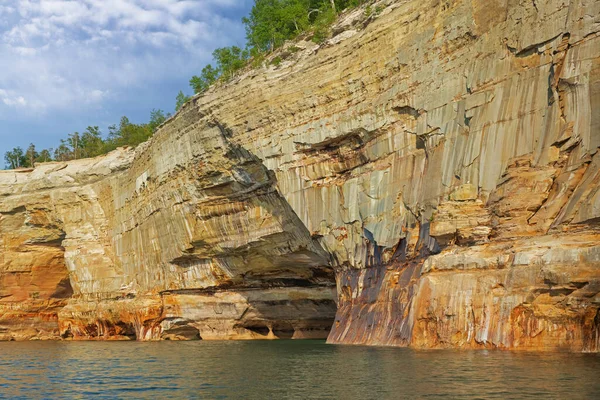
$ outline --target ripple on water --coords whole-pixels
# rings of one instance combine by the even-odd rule
[[[592,354],[540,353],[516,353],[497,351],[415,351],[409,349],[327,345],[321,341],[229,342],[201,342],[184,342],[125,343],[117,342],[62,342],[0,343],[0,397],[20,398],[256,398],[321,399],[454,398],[458,399],[559,398],[579,399],[600,398],[600,356]]]

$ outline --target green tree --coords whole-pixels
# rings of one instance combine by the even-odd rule
[[[218,48],[212,53],[218,69],[222,78],[227,80],[233,77],[235,73],[246,65],[249,57],[249,54],[247,50],[243,50],[235,45],[230,47]]]
[[[73,159],[73,155],[69,146],[66,140],[62,139],[61,138],[60,145],[55,149],[54,154],[54,159],[57,161],[68,161],[72,159]]]
[[[320,12],[315,19],[313,26],[314,34],[313,32],[312,40],[317,43],[320,43],[324,41],[328,38],[330,32],[330,28],[336,17],[335,12],[333,9],[326,8]]]
[[[246,35],[249,47],[255,48],[264,52],[271,51],[282,45],[284,41],[292,38],[299,33],[305,30],[309,25],[309,13],[311,9],[311,1],[307,0],[256,0],[249,16],[242,19],[246,29]]]
[[[110,151],[122,146],[136,146],[145,141],[152,136],[153,132],[149,124],[137,124],[131,123],[129,119],[125,116],[123,116],[120,121],[119,125],[113,125],[109,126],[109,133],[107,143],[106,151]]]
[[[81,134],[80,139],[80,153],[82,157],[95,157],[104,153],[104,142],[101,136],[101,133],[98,126],[88,126],[85,131]]]
[[[69,147],[71,151],[71,155],[72,159],[77,159],[81,158],[81,140],[80,135],[77,131],[73,133],[68,135],[66,142]]]
[[[157,109],[153,109],[150,114],[150,120],[148,123],[148,127],[152,135],[155,132],[158,127],[162,124],[171,116],[170,113],[165,114],[163,110]]]
[[[194,89],[194,93],[201,93],[205,91],[219,78],[220,72],[217,68],[214,68],[211,64],[207,64],[202,70],[200,76],[193,76],[190,80],[190,86]]]
[[[4,157],[7,168],[11,169],[15,169],[23,167],[26,164],[27,160],[24,153],[23,149],[20,147],[15,147],[10,151],[6,152]]]
[[[35,162],[39,154],[37,152],[34,144],[32,142],[27,149],[25,153],[26,163],[27,164],[23,166],[33,167],[35,166]]]
[[[176,97],[176,100],[175,111],[178,111],[186,102],[190,100],[191,97],[184,94],[183,91],[179,91],[179,92]]]
[[[320,41],[329,32],[325,32],[324,25],[330,26],[338,11],[357,6],[365,2],[365,0],[256,0],[249,16],[242,19],[246,29],[247,46],[262,52],[269,52],[282,45],[285,41],[293,38],[298,34],[309,29],[312,23],[319,29],[316,41]]]
[[[285,36],[289,39],[306,30],[310,25],[309,17],[310,7],[310,2],[306,0],[289,0],[284,2],[279,12],[280,17]]]
[[[38,156],[36,162],[47,162],[52,161],[52,149],[44,149],[40,151]]]
[[[270,52],[279,47],[287,40],[292,39],[301,33],[314,28],[313,41],[322,42],[329,36],[331,24],[334,22],[337,11],[361,4],[367,0],[256,0],[248,16],[242,19],[245,26],[247,42],[244,50],[236,46],[227,47],[216,49],[213,53],[213,57],[217,66],[207,65],[199,76],[193,76],[190,80],[190,85],[196,93],[203,93],[219,78],[229,80],[252,59],[252,65],[256,67],[262,65],[265,53]]]

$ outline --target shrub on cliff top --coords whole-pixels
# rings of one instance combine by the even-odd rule
[[[286,40],[293,39],[299,35],[308,31],[313,30],[312,40],[318,43],[323,42],[329,35],[329,29],[339,11],[363,4],[367,0],[256,0],[248,16],[242,19],[246,29],[246,48],[242,49],[236,46],[227,47],[216,49],[213,53],[213,58],[217,66],[216,68],[209,64],[203,68],[201,74],[190,79],[190,85],[196,93],[202,93],[218,80],[228,80],[235,76],[236,72],[245,67],[252,59],[252,66],[257,67],[262,65],[265,53],[271,52],[284,44]],[[279,64],[275,59],[273,64]]]
[[[56,149],[44,149],[37,153],[34,143],[30,145],[25,153],[20,146],[5,153],[5,166],[9,169],[28,167],[34,167],[37,162],[62,161],[68,161],[82,158],[93,157],[104,154],[121,146],[135,146],[147,140],[153,133],[169,116],[161,110],[152,110],[148,123],[136,124],[132,123],[127,117],[122,117],[119,125],[110,125],[108,137],[104,138],[98,126],[88,126],[83,133],[75,132],[68,135],[66,139],[62,139]]]
[[[250,63],[255,67],[262,65],[266,54],[283,45],[286,40],[292,39],[303,33],[313,30],[312,40],[322,43],[329,35],[329,29],[338,12],[351,7],[355,7],[370,0],[256,0],[250,14],[242,20],[245,26],[247,42],[245,48],[234,46],[219,48],[212,53],[216,66],[209,64],[202,69],[199,76],[193,76],[189,82],[195,93],[202,93],[219,80],[229,80],[240,70]],[[169,116],[160,110],[153,110],[149,122],[136,125],[123,116],[118,125],[110,125],[108,136],[104,140],[98,127],[88,127],[82,134],[75,132],[62,140],[56,149],[45,149],[37,153],[33,144],[25,151],[19,146],[5,153],[6,168],[17,168],[34,166],[35,162],[66,161],[86,157],[92,157],[109,152],[120,146],[135,146],[147,140],[153,133]],[[181,91],[177,95],[175,108],[176,112],[190,98]],[[272,63],[278,65],[284,57],[274,57]],[[291,53],[298,49],[291,47]]]
[[[23,149],[20,147],[15,147],[10,151],[6,152],[4,157],[7,168],[12,169],[20,168],[26,166],[27,160],[24,153]]]

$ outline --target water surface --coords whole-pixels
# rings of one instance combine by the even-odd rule
[[[326,345],[323,341],[223,342],[197,342],[8,342],[0,343],[0,398],[142,398],[163,399],[167,398],[322,399],[354,399],[445,398],[462,399],[489,398],[600,399],[600,356],[592,354],[532,353],[493,351],[417,351],[400,348],[384,348]]]

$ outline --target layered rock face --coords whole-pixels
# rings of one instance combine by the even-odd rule
[[[514,0],[380,1],[375,14],[360,9],[348,14],[334,27],[334,37],[322,45],[302,41],[284,53],[282,65],[252,72],[192,100],[139,149],[114,152],[105,158],[41,166],[30,172],[0,174],[0,234],[6,250],[2,267],[3,292],[16,293],[0,300],[36,320],[4,314],[5,331],[57,321],[59,333],[66,337],[206,338],[319,337],[332,323],[332,268],[337,286],[337,314],[328,338],[331,343],[440,347],[599,351],[600,341],[600,1],[585,0],[512,1]],[[35,281],[36,262],[22,255],[37,253],[49,259],[42,264],[54,277],[37,299],[21,301],[29,286],[13,280],[12,269]],[[59,253],[63,252],[71,287],[66,284]],[[42,303],[51,317],[43,318],[34,312]]]
[[[57,227],[45,207],[36,208],[27,213],[24,206],[18,206],[1,214],[0,223],[0,245],[2,249],[0,256],[0,340],[9,340],[15,338],[26,337],[53,338],[57,332],[57,312],[65,306],[68,299],[72,294],[68,272],[65,265],[64,252],[60,245],[65,234]]]
[[[0,173],[0,224],[4,248],[1,274],[3,293],[2,305],[8,311],[2,315],[4,338],[17,339],[58,337],[80,339],[229,339],[326,337],[335,314],[335,291],[334,276],[325,252],[311,236],[276,189],[274,177],[254,155],[229,141],[229,132],[214,123],[197,123],[198,115],[189,115],[168,125],[171,133],[135,150],[118,150],[105,157],[68,163],[44,164],[32,171]]]

